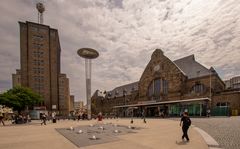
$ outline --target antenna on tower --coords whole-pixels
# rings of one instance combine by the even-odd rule
[[[45,7],[44,7],[43,3],[39,2],[36,4],[36,7],[38,11],[38,22],[39,24],[43,24],[43,12],[45,11]]]

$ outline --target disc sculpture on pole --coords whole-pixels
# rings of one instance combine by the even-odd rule
[[[90,121],[91,117],[91,60],[96,58],[100,55],[99,54],[96,50],[89,48],[82,48],[77,51],[77,52],[79,56],[85,59],[85,68],[86,84],[86,90],[87,106],[87,112],[88,118]]]

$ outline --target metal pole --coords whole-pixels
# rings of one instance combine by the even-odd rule
[[[40,24],[40,15],[38,11],[38,24]]]
[[[115,106],[117,106],[117,104],[116,97],[114,97],[115,102]],[[117,116],[117,108],[115,108],[115,116]],[[115,94],[115,96],[116,96],[116,95]]]
[[[211,85],[212,87],[211,79],[211,75],[212,73],[210,69],[210,100],[211,98]]]
[[[132,114],[131,119],[131,123],[133,123],[133,115],[134,109],[132,107]]]
[[[209,100],[210,104],[211,104],[211,95],[212,97],[211,93],[212,94],[211,90],[212,86],[212,81],[211,83],[212,78],[211,80],[212,71],[210,68],[210,83],[209,81],[210,85],[209,96],[210,102]],[[211,105],[210,106],[208,102],[207,101],[207,108],[208,112],[207,113],[209,117],[210,114],[210,109]]]
[[[126,96],[124,95],[124,105],[126,105]],[[125,107],[125,110],[124,110],[124,117],[126,117],[126,110],[128,109]],[[125,94],[125,93],[124,93]]]
[[[200,116],[202,116],[202,104],[200,102]]]
[[[86,88],[86,94],[87,108],[87,112],[88,118],[90,121],[91,117],[91,59],[97,58],[99,55],[99,54],[96,50],[89,48],[82,48],[77,51],[77,52],[79,56],[85,58],[85,66]]]
[[[87,105],[87,113],[89,121],[91,118],[91,59],[85,59],[85,69],[86,75],[85,73],[86,77],[86,89]]]
[[[43,24],[43,13],[40,13],[40,24]]]

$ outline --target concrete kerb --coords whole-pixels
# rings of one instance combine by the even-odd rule
[[[215,139],[211,137],[208,133],[201,129],[195,126],[193,126],[193,127],[202,137],[206,143],[208,145],[209,149],[224,149],[220,147],[220,146]]]
[[[208,145],[209,149],[221,149],[225,149],[220,147],[220,146],[215,139],[211,137],[208,133],[203,130],[199,128],[194,125],[192,125],[190,126],[194,128],[192,129],[195,129],[202,137],[207,145]],[[174,119],[169,119],[172,120],[177,121]]]

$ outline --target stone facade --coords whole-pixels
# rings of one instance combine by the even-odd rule
[[[219,77],[216,72],[212,72],[214,73],[210,76],[205,76],[197,78],[187,80],[183,95],[183,99],[199,98],[205,97],[209,97],[209,98],[215,94],[217,92],[223,91],[224,89],[224,84]],[[199,93],[194,92],[192,89],[195,84],[199,84],[197,83],[205,85],[204,86],[204,88],[203,92]],[[211,86],[211,93],[210,90],[210,84]]]
[[[98,90],[95,93],[92,98],[93,109],[93,113],[103,112],[111,115],[112,113],[116,114],[125,115],[126,113],[121,113],[121,111],[126,111],[134,107],[138,108],[140,110],[147,109],[151,116],[155,113],[163,111],[168,114],[177,115],[184,110],[189,109],[195,115],[201,116],[206,114],[207,109],[218,106],[215,104],[226,99],[230,104],[231,108],[239,109],[240,105],[240,96],[239,92],[232,92],[224,93],[225,85],[224,83],[213,68],[208,69],[196,61],[193,54],[189,56],[173,61],[165,56],[162,50],[156,49],[153,53],[150,61],[146,67],[138,83],[137,82],[121,86],[109,91],[102,92]]]
[[[159,78],[166,80],[169,80],[168,89],[169,94],[165,95],[162,94],[162,87],[161,90],[162,100],[173,100],[179,98],[185,87],[184,83],[187,79],[183,72],[170,60],[165,56],[161,50],[157,49],[152,55],[151,59],[149,63],[143,73],[140,79],[139,84],[139,98],[141,101],[152,100],[147,96],[148,88],[149,86],[152,81],[153,80]]]
[[[228,90],[218,93],[214,94],[213,99],[211,105],[212,103],[212,107],[223,106],[230,107],[230,113],[235,110],[237,110],[239,114],[240,110],[240,91],[238,90]]]

